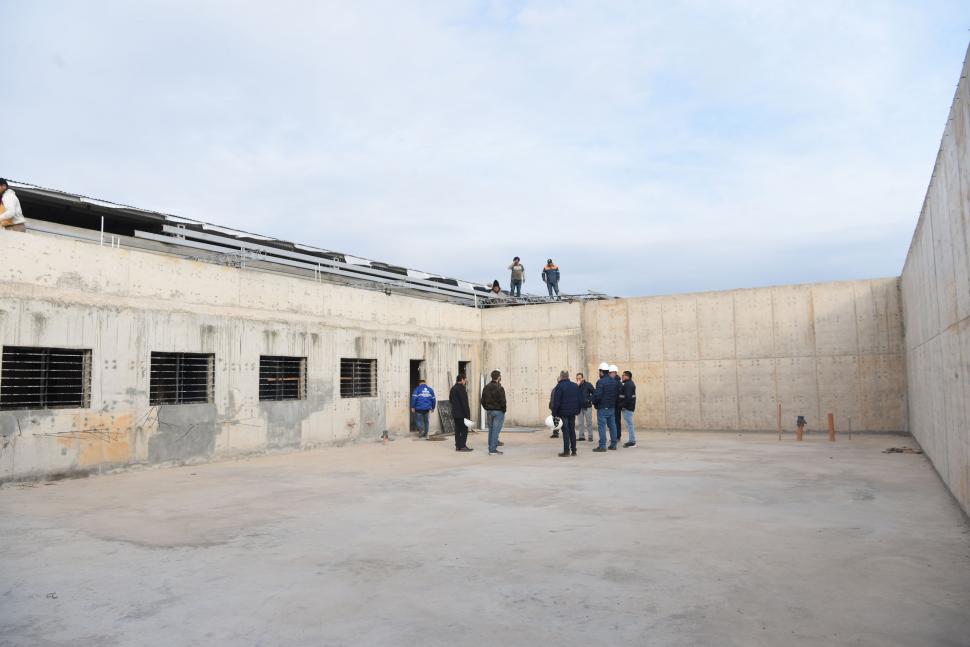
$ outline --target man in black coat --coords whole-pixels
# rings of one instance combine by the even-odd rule
[[[473,450],[466,446],[468,430],[464,420],[471,418],[470,408],[466,386],[466,376],[459,373],[456,383],[452,388],[449,395],[449,400],[455,425],[455,445],[456,451],[468,452]]]
[[[570,380],[569,372],[564,370],[560,374],[558,383],[553,392],[552,414],[562,421],[563,452],[559,453],[560,457],[576,456],[575,416],[579,413],[581,406],[581,396],[579,387]]]
[[[632,372],[628,371],[624,371],[622,375],[622,380],[618,400],[620,406],[622,410],[622,417],[627,426],[628,440],[623,446],[625,448],[632,448],[637,447],[637,443],[634,425],[634,413],[636,406],[636,386],[632,379]],[[618,427],[620,426],[620,421],[617,421]]]
[[[504,388],[501,383],[502,379],[501,372],[494,369],[491,373],[491,381],[483,389],[480,400],[481,406],[486,412],[486,424],[488,428],[488,452],[490,456],[499,455],[503,453],[498,447],[503,445],[499,438],[507,408],[507,401]]]

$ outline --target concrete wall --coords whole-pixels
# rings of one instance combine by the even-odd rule
[[[88,348],[93,354],[91,408],[0,412],[0,479],[81,471],[112,465],[189,461],[276,448],[300,448],[364,437],[377,438],[383,429],[407,431],[411,359],[425,359],[429,381],[445,399],[460,361],[471,361],[473,374],[480,368],[481,313],[473,309],[252,271],[38,235],[0,232],[0,344],[11,345]],[[148,407],[149,360],[151,351],[207,352],[216,354],[214,403],[210,404]],[[258,370],[261,353],[308,357],[308,398],[302,401],[259,402]],[[340,398],[339,367],[341,357],[377,358],[379,381],[377,398]],[[477,390],[472,388],[473,407],[477,402]]]
[[[906,337],[907,378],[909,386],[910,426],[914,435],[964,509],[970,514],[970,137],[970,61],[969,57],[965,62],[927,193],[902,275],[902,298]]]
[[[638,426],[651,429],[774,430],[777,402],[782,404],[788,430],[796,414],[805,414],[816,429],[831,410],[843,429],[851,416],[856,431],[905,431],[907,418],[897,279],[890,279],[568,304],[563,303],[484,310],[316,282],[311,280],[42,235],[0,232],[0,344],[92,349],[92,400],[90,408],[0,412],[0,479],[83,471],[118,465],[193,461],[275,449],[295,449],[378,436],[384,428],[401,434],[408,429],[409,359],[425,359],[428,381],[445,399],[461,361],[471,361],[470,401],[477,412],[480,374],[499,368],[509,396],[509,425],[538,425],[548,414],[548,397],[560,370],[594,372],[601,360],[633,371],[639,388]],[[150,352],[212,352],[215,356],[215,400],[208,405],[148,406]],[[308,357],[308,398],[302,401],[259,402],[258,371],[260,354]],[[377,398],[340,398],[339,364],[342,357],[376,358],[379,376]]]
[[[805,415],[811,428],[824,428],[826,413],[834,412],[838,427],[845,430],[851,417],[854,431],[907,431],[907,417],[901,318],[896,278],[873,280],[775,287],[588,303],[583,314],[587,367],[591,372],[602,360],[632,372],[638,388],[637,425],[653,429],[711,429],[776,430],[778,403],[782,404],[783,428],[791,430],[797,415]]]
[[[537,425],[549,415],[548,402],[561,370],[579,371],[583,365],[583,340],[581,303],[558,303],[545,305],[490,309],[483,312],[482,325],[484,366],[487,372],[501,369],[508,402],[507,425]]]

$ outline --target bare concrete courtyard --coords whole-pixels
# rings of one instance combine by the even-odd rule
[[[483,434],[470,438],[478,451],[456,455],[450,442],[418,442],[409,439],[163,470],[149,469],[87,479],[5,486],[0,492],[0,527],[4,546],[0,576],[0,644],[7,645],[647,645],[970,645],[970,527],[923,455],[881,453],[890,446],[915,446],[909,437],[868,435],[831,444],[816,435],[800,444],[765,434],[646,433],[637,449],[593,455],[587,442],[577,458],[558,458],[558,443],[542,434],[505,434],[505,456],[489,458],[482,450]]]

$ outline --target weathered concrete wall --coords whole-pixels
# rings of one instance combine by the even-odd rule
[[[925,200],[902,274],[902,298],[906,337],[906,350],[911,430],[965,511],[970,512],[970,136],[970,59],[969,55],[965,62]]]
[[[376,439],[384,428],[403,433],[409,427],[410,359],[425,359],[428,382],[446,399],[460,361],[470,361],[473,376],[480,370],[480,313],[473,309],[321,283],[263,272],[242,270],[143,252],[114,249],[51,237],[0,232],[0,344],[13,345],[90,348],[93,354],[91,408],[0,412],[0,479],[87,470],[113,465],[195,460],[276,448],[299,448],[370,436]],[[149,363],[151,351],[215,353],[214,403],[208,405],[148,406]],[[261,353],[308,357],[307,400],[262,403],[258,401],[258,368]],[[376,358],[378,369],[378,398],[340,398],[339,369],[341,357]],[[471,388],[473,405],[477,405],[476,389]]]
[[[508,425],[538,425],[548,414],[548,396],[561,369],[586,371],[593,380],[597,363],[607,361],[634,372],[639,389],[638,426],[656,429],[775,429],[776,403],[782,404],[786,429],[800,413],[817,429],[831,410],[843,429],[851,416],[854,430],[899,431],[908,429],[897,279],[888,279],[569,304],[559,303],[478,311],[471,308],[317,282],[260,271],[231,268],[142,251],[115,249],[55,237],[0,232],[0,344],[84,348],[93,352],[91,408],[0,412],[0,479],[91,470],[114,465],[179,462],[274,449],[302,448],[378,435],[384,428],[400,433],[408,429],[409,359],[424,359],[429,382],[445,399],[461,361],[471,361],[470,401],[477,412],[479,375],[500,368],[509,397]],[[215,354],[215,398],[211,404],[150,407],[147,400],[151,351],[204,352]],[[308,398],[302,401],[259,402],[258,371],[260,354],[308,357]],[[379,363],[377,398],[339,398],[339,366],[341,357],[374,358]]]
[[[601,360],[631,371],[638,388],[637,424],[651,429],[713,429],[774,430],[777,425],[777,405],[781,403],[784,429],[792,429],[796,415],[805,415],[811,428],[824,428],[827,413],[834,412],[838,427],[863,431],[906,431],[907,423],[901,317],[896,279],[887,279],[788,286],[587,303],[583,316],[588,370],[593,371]]]
[[[482,323],[484,368],[486,373],[501,369],[508,402],[507,425],[539,425],[549,414],[548,403],[550,394],[561,370],[579,371],[583,365],[583,340],[581,306],[577,303],[558,303],[554,304],[490,309],[483,312]]]

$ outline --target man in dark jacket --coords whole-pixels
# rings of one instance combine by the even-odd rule
[[[594,387],[590,382],[586,381],[583,373],[577,373],[576,378],[576,383],[580,391],[580,398],[581,406],[579,414],[579,430],[577,436],[578,440],[586,440],[591,442],[593,440],[592,409],[593,405],[592,398],[595,391]]]
[[[482,408],[486,410],[486,421],[489,435],[488,439],[489,455],[500,455],[503,453],[497,448],[500,446],[499,435],[503,424],[507,406],[505,391],[501,384],[501,372],[494,369],[491,374],[491,382],[484,387],[480,400]]]
[[[615,412],[618,390],[617,383],[609,374],[609,364],[601,363],[599,369],[599,376],[593,396],[593,404],[597,411],[597,417],[599,440],[599,445],[592,451],[599,452],[607,452],[606,435],[607,426],[610,432],[610,442],[608,449],[615,450],[618,436],[615,417]]]
[[[576,456],[575,416],[581,409],[581,396],[579,387],[570,380],[568,371],[563,370],[560,374],[558,383],[553,392],[553,408],[552,415],[562,421],[563,451],[558,455],[561,457]]]
[[[548,259],[547,263],[544,267],[542,273],[542,279],[546,284],[550,299],[555,291],[555,298],[560,299],[559,290],[560,270],[558,266],[554,264],[552,259]]]
[[[550,438],[559,438],[559,427],[556,414],[553,412],[556,387],[553,387],[550,393],[548,408],[553,417],[554,424],[552,433]],[[557,385],[558,387],[558,380]]]
[[[434,412],[436,405],[436,397],[434,391],[426,384],[425,380],[421,379],[411,396],[411,410],[415,416],[415,424],[418,429],[420,438],[427,438],[429,431],[430,412]]]
[[[636,386],[632,379],[632,372],[628,371],[624,371],[622,375],[622,381],[619,393],[619,400],[622,410],[622,414],[623,420],[626,424],[628,435],[628,442],[624,443],[624,448],[632,448],[637,446],[633,417],[636,406]]]
[[[459,373],[456,383],[452,388],[449,395],[449,400],[454,421],[455,427],[455,450],[465,452],[472,451],[472,449],[466,446],[468,430],[464,419],[471,419],[471,415],[466,385],[466,376]]]

